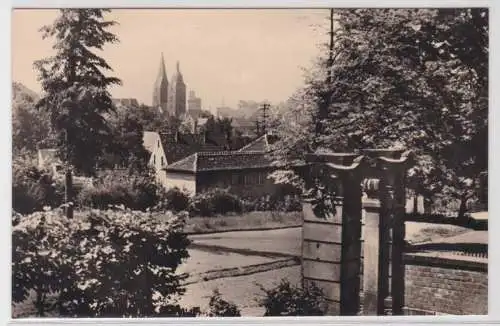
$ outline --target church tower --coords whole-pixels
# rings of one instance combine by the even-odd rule
[[[168,113],[178,118],[182,118],[186,112],[186,86],[184,82],[182,74],[180,70],[179,62],[177,62],[176,68],[176,72],[172,78],[171,86],[168,95],[169,95],[168,104]]]
[[[153,95],[153,99],[152,103],[154,108],[158,108],[161,112],[165,113],[168,109],[168,105],[169,87],[164,60],[163,53],[161,53],[161,57],[159,70],[157,78],[154,85]]]

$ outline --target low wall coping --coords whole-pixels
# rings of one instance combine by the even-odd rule
[[[488,272],[488,260],[481,258],[471,258],[464,256],[459,256],[447,255],[446,257],[439,253],[405,253],[403,258],[406,265],[414,265],[455,269],[460,270],[467,270],[483,272]]]

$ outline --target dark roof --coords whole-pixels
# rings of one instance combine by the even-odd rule
[[[224,151],[222,152],[198,152],[167,166],[165,170],[170,171],[195,172],[206,171],[235,170],[242,169],[266,168],[271,166],[272,159],[267,156],[265,152],[246,152]]]
[[[265,134],[252,142],[248,144],[239,150],[241,152],[251,152],[255,151],[266,152],[270,151],[270,145],[274,144],[277,140],[277,137],[273,135],[267,134]]]
[[[161,133],[160,137],[165,154],[167,163],[171,163],[176,162],[188,156],[197,152],[205,152],[220,151],[224,149],[225,143],[225,138],[221,137],[207,137],[203,134],[183,133]]]

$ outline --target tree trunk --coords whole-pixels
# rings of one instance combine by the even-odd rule
[[[66,211],[66,215],[68,219],[72,219],[73,217],[73,200],[72,187],[73,189],[72,175],[71,168],[67,167],[65,175],[65,195]]]
[[[414,214],[418,214],[419,213],[418,210],[418,196],[419,196],[418,192],[415,191],[414,193],[413,204],[413,212]]]
[[[458,215],[458,220],[462,221],[466,218],[465,214],[467,210],[467,197],[466,195],[462,195],[461,198],[459,210]]]
[[[431,198],[427,197],[424,197],[424,214],[426,214],[427,215],[432,213],[431,210],[432,202]]]
[[[44,300],[42,290],[38,289],[37,288],[36,295],[36,299],[35,303],[38,317],[44,317],[45,310],[44,307]]]

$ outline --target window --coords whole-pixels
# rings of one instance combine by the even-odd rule
[[[158,140],[157,142],[157,146],[159,149],[160,145],[160,140]]]
[[[156,164],[156,157],[157,156],[153,155],[153,164]]]
[[[264,184],[265,180],[266,177],[264,173],[259,172],[258,175],[258,182],[256,182],[260,185]]]
[[[165,157],[161,156],[161,165],[164,166],[164,158]]]
[[[237,174],[232,174],[231,184],[236,185],[240,183],[240,176]]]

